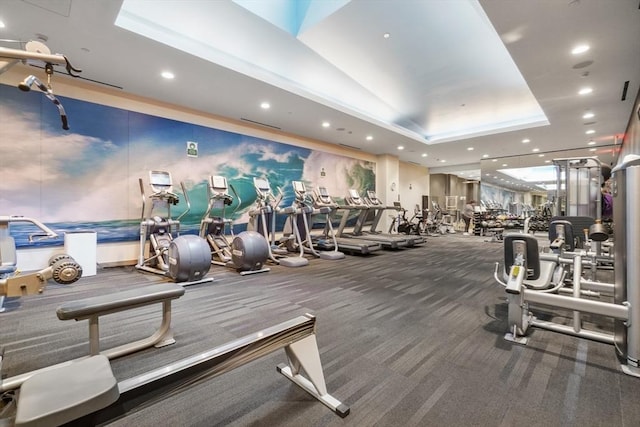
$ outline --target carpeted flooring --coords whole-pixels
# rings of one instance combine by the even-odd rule
[[[282,350],[243,367],[148,404],[109,425],[118,426],[598,426],[640,426],[640,379],[622,374],[612,346],[534,328],[528,347],[505,342],[507,308],[503,288],[493,281],[494,262],[502,261],[502,244],[485,242],[482,237],[454,235],[429,238],[422,247],[395,251],[384,251],[367,257],[351,256],[339,261],[310,260],[310,266],[294,269],[272,265],[271,272],[243,277],[222,267],[212,266],[213,283],[190,287],[173,305],[173,327],[177,344],[160,349],[150,349],[111,361],[115,375],[122,380],[308,312],[317,316],[317,338],[329,393],[351,406],[351,414],[342,419],[276,372],[276,365],[287,360]],[[0,315],[0,345],[6,347],[3,376],[10,376],[87,354],[87,322],[59,321],[54,310],[62,302],[163,281],[159,276],[143,274],[130,267],[106,268],[69,286],[51,284],[43,295],[8,300],[9,311]],[[149,335],[160,322],[159,305],[105,316],[100,320],[103,349]],[[596,328],[612,331],[611,321],[590,319]],[[558,310],[541,312],[547,317],[569,315]]]

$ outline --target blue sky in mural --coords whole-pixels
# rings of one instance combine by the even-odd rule
[[[176,191],[180,190],[179,181],[185,182],[193,209],[184,222],[187,229],[195,229],[206,209],[207,202],[206,183],[210,175],[224,175],[239,192],[243,202],[237,213],[239,223],[247,223],[247,210],[255,201],[252,177],[268,177],[273,188],[281,187],[286,195],[285,204],[293,199],[291,180],[304,180],[309,186],[324,184],[335,196],[343,196],[351,185],[359,189],[375,188],[375,165],[354,159],[224,131],[72,99],[59,97],[66,111],[71,129],[65,132],[61,127],[58,110],[43,94],[36,92],[24,93],[10,86],[0,85],[0,196],[1,215],[21,215],[34,217],[65,230],[97,228],[99,242],[137,239],[137,223],[140,219],[141,198],[138,179],[142,178],[147,186],[149,170],[167,170],[172,174]],[[189,141],[198,142],[198,158],[186,156],[186,148]],[[183,211],[182,203],[174,212]]]

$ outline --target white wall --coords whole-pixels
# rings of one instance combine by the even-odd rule
[[[412,213],[415,205],[422,206],[422,195],[428,196],[430,183],[429,171],[426,167],[405,162],[401,162],[399,168],[399,184],[398,196],[403,208]]]

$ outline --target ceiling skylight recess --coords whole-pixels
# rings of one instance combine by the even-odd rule
[[[548,121],[503,43],[477,0],[454,2],[394,2],[394,14],[389,15],[387,1],[369,2],[342,0],[243,0],[207,2],[172,0],[123,0],[115,25],[216,64],[426,144],[438,143],[545,125]],[[394,36],[380,44],[380,29]],[[459,103],[451,100],[463,100],[466,106],[461,112]],[[474,49],[469,49],[468,40],[474,40]],[[424,43],[424,40],[439,40],[441,43]]]

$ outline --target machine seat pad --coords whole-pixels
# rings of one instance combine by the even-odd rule
[[[551,286],[552,281],[555,269],[558,265],[556,262],[543,260],[541,258],[540,263],[540,274],[538,278],[534,280],[524,280],[524,285],[531,289],[545,289]]]
[[[176,299],[182,296],[185,292],[184,287],[174,283],[162,283],[114,293],[68,302],[63,304],[57,308],[56,313],[59,320],[84,319],[97,315],[112,313],[170,299]]]
[[[20,389],[15,423],[16,427],[28,427],[61,425],[106,407],[118,400],[119,396],[118,384],[113,374],[108,358],[102,355],[98,355],[54,369],[35,374],[24,382]]]

